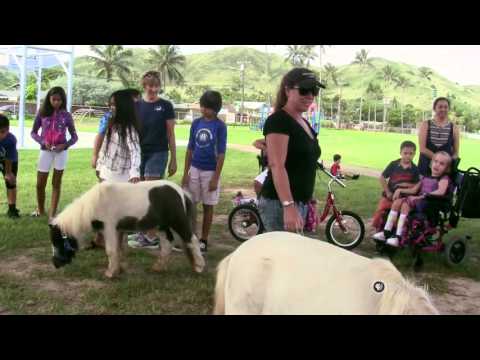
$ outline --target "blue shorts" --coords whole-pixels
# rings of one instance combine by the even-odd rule
[[[164,152],[146,153],[142,153],[141,157],[140,174],[141,178],[143,179],[147,177],[155,177],[164,178],[168,160],[168,151],[162,151]]]
[[[258,207],[261,218],[266,232],[279,231],[285,231],[283,219],[283,208],[279,200],[271,199],[260,197],[258,203]],[[308,209],[307,204],[302,202],[296,202],[295,205],[299,211],[299,212],[305,222]]]

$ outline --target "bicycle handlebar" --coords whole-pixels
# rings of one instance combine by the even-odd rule
[[[323,164],[319,159],[317,162],[317,166],[319,170],[320,170],[331,178],[332,179],[330,180],[335,182],[344,188],[346,188],[346,185],[335,176],[331,174],[328,170],[326,170]]]

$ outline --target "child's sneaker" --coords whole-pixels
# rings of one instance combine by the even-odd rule
[[[7,216],[10,218],[18,218],[20,217],[19,212],[19,210],[15,208],[11,209],[9,209],[7,213]]]
[[[202,253],[206,253],[207,251],[208,245],[206,240],[200,239],[199,241],[200,249]]]
[[[387,239],[386,244],[391,246],[394,247],[399,247],[399,238],[398,236],[394,236]]]
[[[385,236],[384,231],[380,231],[382,232],[379,232],[373,235],[373,239],[378,240],[376,241],[381,241],[385,242],[386,240]]]
[[[130,240],[128,241],[128,245],[133,248],[155,249],[158,249],[160,243],[158,239],[156,238],[153,240],[149,240],[144,234],[140,233],[139,233],[136,238],[135,240]]]

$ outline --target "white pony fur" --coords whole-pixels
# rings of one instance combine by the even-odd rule
[[[105,191],[106,187],[106,184],[102,183],[96,185],[69,204],[64,210],[51,221],[51,225],[57,225],[63,233],[68,234],[74,237],[79,241],[79,245],[85,245],[85,234],[92,230],[91,222],[97,217],[98,207],[100,203],[101,193]]]
[[[238,247],[235,251],[220,262],[217,271],[214,314],[306,314],[357,314],[361,315],[376,314],[438,314],[425,289],[416,286],[404,278],[401,274],[389,261],[382,259],[370,259],[321,241],[286,232],[272,232],[256,236]],[[373,285],[378,282],[384,285],[381,291],[376,291]]]

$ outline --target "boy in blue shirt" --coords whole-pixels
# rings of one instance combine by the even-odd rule
[[[182,181],[182,186],[188,189],[195,203],[202,202],[203,206],[203,218],[202,235],[200,239],[200,246],[203,253],[207,251],[208,238],[213,218],[213,207],[218,204],[220,192],[220,179],[225,157],[227,137],[227,129],[225,123],[216,116],[222,108],[222,101],[221,94],[216,91],[206,91],[200,99],[201,112],[203,117],[194,120],[191,126],[187,153],[185,159],[184,175]]]
[[[16,146],[17,141],[14,135],[9,132],[9,119],[4,115],[0,113],[0,170],[4,177],[7,190],[7,195],[9,210],[8,208],[7,216],[11,218],[19,218],[19,211],[16,207],[16,180],[18,169],[18,154]]]

